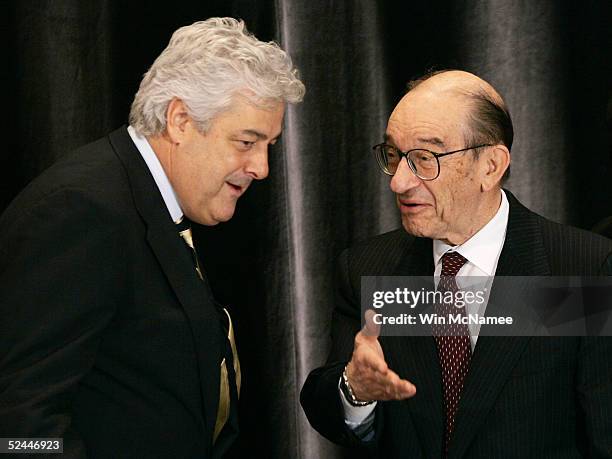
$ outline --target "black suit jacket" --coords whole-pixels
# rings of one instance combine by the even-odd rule
[[[448,458],[535,458],[612,457],[612,338],[574,337],[553,338],[480,336],[475,347],[456,419],[455,429],[448,453]],[[362,444],[345,425],[338,387],[340,375],[352,352],[354,337],[360,327],[360,276],[367,275],[431,276],[434,270],[431,240],[409,236],[402,229],[379,236],[345,252],[340,256],[338,273],[339,295],[332,319],[332,349],[326,365],[311,372],[302,390],[301,403],[312,426],[330,440],[348,446],[366,447],[375,455],[386,458],[441,458],[444,421],[441,376],[434,339],[430,337],[381,337],[380,342],[389,366],[402,377],[413,382],[418,390],[414,397],[404,401],[378,402],[375,415],[375,441]],[[611,274],[612,241],[587,232],[550,222],[524,207],[507,191],[510,209],[506,238],[497,269],[497,275],[546,276]]]
[[[212,438],[218,403],[220,362],[227,353],[227,341],[210,288],[197,277],[190,253],[179,236],[150,172],[124,127],[54,165],[32,183],[13,201],[0,220],[0,437],[64,437],[65,457],[201,458],[220,457],[237,432],[235,414],[213,448]]]

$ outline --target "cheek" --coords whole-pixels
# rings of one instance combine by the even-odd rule
[[[461,201],[460,189],[458,189],[453,185],[457,182],[452,181],[450,182],[440,183],[438,188],[434,192],[432,189],[432,193],[435,199],[435,206],[436,212],[440,220],[447,222],[449,222],[453,220],[459,210],[458,206]]]
[[[220,177],[221,173],[214,168],[209,162],[199,161],[191,163],[188,169],[183,170],[183,193],[188,195],[187,199],[191,202],[199,206],[203,205],[207,201],[220,191],[223,181]]]
[[[444,190],[437,194],[437,211],[443,221],[448,219],[453,207],[453,194],[448,192],[448,190]]]
[[[223,181],[238,173],[244,169],[247,157],[245,153],[226,150],[223,154],[216,157],[211,163],[211,172],[214,172],[216,181]]]
[[[215,158],[208,157],[193,165],[193,169],[191,172],[192,182],[197,189],[202,190],[204,194],[211,194],[219,191],[222,187],[228,175],[228,169],[223,161],[215,160]]]

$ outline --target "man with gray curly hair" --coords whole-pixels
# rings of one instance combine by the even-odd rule
[[[137,144],[147,138],[174,189],[183,212],[191,219],[207,226],[231,219],[237,198],[244,193],[253,179],[263,179],[268,175],[267,149],[280,135],[285,102],[298,103],[304,95],[304,86],[297,77],[289,56],[274,43],[264,43],[247,33],[243,22],[228,18],[215,18],[176,30],[168,45],[145,75],[132,105],[129,132]]]
[[[202,458],[223,457],[237,436],[237,403],[240,391],[241,372],[230,314],[214,300],[197,250],[191,236],[190,221],[210,226],[232,218],[237,201],[253,181],[268,176],[268,149],[280,136],[285,106],[302,100],[305,91],[289,56],[275,43],[263,43],[247,32],[244,22],[229,18],[213,18],[178,29],[144,77],[132,106],[129,124],[58,162],[26,188],[0,217],[0,245],[5,266],[0,271],[0,314],[11,319],[11,328],[0,333],[0,437],[63,439],[63,457]]]

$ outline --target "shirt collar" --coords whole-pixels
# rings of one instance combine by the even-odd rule
[[[509,204],[506,196],[503,190],[501,190],[501,203],[497,212],[489,222],[469,239],[462,244],[457,246],[451,246],[439,240],[433,240],[433,253],[435,266],[437,266],[444,254],[449,251],[457,251],[471,263],[491,277],[494,275],[498,257],[501,252],[504,243],[509,213]]]
[[[171,218],[174,223],[178,222],[183,218],[183,213],[173,188],[157,156],[146,138],[137,133],[135,129],[130,125],[127,129],[128,133],[145,162],[161,194]]]

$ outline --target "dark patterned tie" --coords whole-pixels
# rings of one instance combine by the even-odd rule
[[[471,353],[470,337],[467,325],[461,324],[447,324],[441,325],[434,325],[433,331],[437,347],[442,374],[445,413],[446,417],[444,443],[444,457],[447,454],[455,423],[455,417],[459,403],[465,379],[468,372]],[[458,290],[455,277],[461,268],[467,261],[463,256],[456,252],[445,253],[442,259],[442,270],[438,290],[455,294]],[[464,308],[456,308],[453,303],[436,305],[436,313],[448,319],[448,315],[466,314]]]

